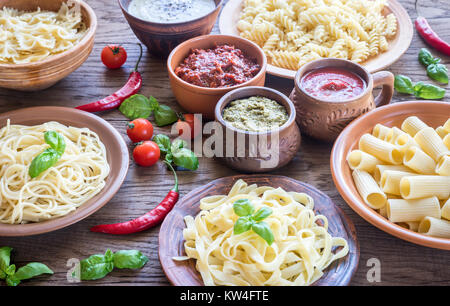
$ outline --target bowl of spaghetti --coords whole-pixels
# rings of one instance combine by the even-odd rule
[[[27,236],[49,232],[68,226],[85,218],[104,206],[117,192],[124,181],[128,168],[128,149],[120,134],[108,123],[97,116],[73,109],[62,107],[32,107],[0,114],[0,236]]]
[[[97,24],[97,19],[95,13],[85,2],[77,0],[46,0],[33,1],[21,0],[0,0],[0,18],[3,22],[0,32],[0,87],[23,91],[34,91],[46,89],[66,77],[82,65],[87,59],[92,51]]]

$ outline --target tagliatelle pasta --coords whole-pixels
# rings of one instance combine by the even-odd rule
[[[48,57],[65,51],[75,46],[84,36],[87,30],[78,7],[76,6],[70,8],[64,2],[58,12],[44,11],[38,8],[36,11],[32,12],[19,11],[13,8],[3,7],[0,11],[0,63],[13,64],[20,64],[40,61]]]
[[[200,273],[205,285],[239,285],[243,286],[254,285],[310,285],[323,275],[323,271],[334,261],[347,255],[349,250],[347,242],[344,238],[332,237],[328,231],[328,219],[322,215],[315,215],[313,199],[305,193],[287,192],[280,188],[274,188],[265,186],[249,185],[242,180],[238,180],[232,188],[228,195],[220,195],[203,198],[200,202],[201,212],[195,217],[185,216],[186,228],[183,232],[187,257],[173,258],[178,261],[191,258],[196,260],[196,268]],[[238,235],[233,234],[233,227],[238,218],[233,209],[233,203],[241,199],[248,199],[254,206],[256,211],[264,206],[270,207],[273,213],[264,220],[270,227],[274,236],[274,242],[270,245],[263,239],[252,231],[248,231]]]
[[[237,26],[241,36],[253,41],[262,47],[268,58],[270,64],[287,69],[296,70],[306,63],[315,59],[331,57],[347,59],[359,63],[388,50],[388,39],[394,36],[397,31],[397,20],[393,14],[383,15],[382,11],[387,4],[387,0],[244,0],[242,12]]]

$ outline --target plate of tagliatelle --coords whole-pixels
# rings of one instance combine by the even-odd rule
[[[73,224],[92,214],[109,202],[122,185],[128,171],[129,159],[128,149],[122,137],[109,123],[97,116],[67,107],[31,107],[0,114],[0,236],[27,236],[50,232]]]
[[[410,46],[413,35],[413,25],[407,12],[397,0],[275,0],[230,0],[223,9],[219,22],[220,33],[224,34],[240,36],[256,43],[263,49],[268,59],[267,73],[280,77],[293,79],[298,69],[306,63],[321,58],[341,58],[351,60],[362,65],[370,72],[376,72],[389,66],[399,59]]]
[[[359,257],[359,247],[353,223],[344,213],[327,195],[307,184],[288,177],[272,175],[239,175],[217,179],[192,191],[182,198],[163,222],[159,236],[159,258],[166,276],[173,285],[182,286],[220,285],[257,286],[348,285],[358,265]]]

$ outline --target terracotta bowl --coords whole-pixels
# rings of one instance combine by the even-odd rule
[[[146,45],[150,53],[160,57],[167,57],[174,48],[180,43],[193,37],[209,34],[211,31],[215,23],[221,9],[223,0],[215,0],[216,5],[216,9],[210,13],[200,18],[185,22],[175,23],[158,23],[146,21],[136,17],[127,12],[131,0],[118,0],[123,13],[132,30],[140,41],[145,45]]]
[[[224,142],[222,156],[223,161],[230,167],[237,170],[245,172],[266,172],[274,170],[284,166],[290,162],[298,151],[301,143],[301,133],[295,121],[296,115],[296,111],[292,102],[283,94],[273,89],[262,87],[258,87],[251,86],[236,89],[228,93],[221,98],[217,104],[215,110],[215,118],[222,128]],[[250,132],[236,129],[225,121],[222,116],[224,108],[230,103],[235,100],[251,97],[252,96],[262,96],[273,100],[284,106],[289,116],[288,121],[278,129],[268,132]],[[240,143],[242,143],[242,149],[240,149]]]
[[[47,58],[38,62],[23,64],[0,64],[0,87],[23,91],[36,91],[45,89],[53,85],[67,76],[81,66],[88,58],[92,50],[94,43],[94,38],[97,27],[97,19],[93,9],[83,1],[75,0],[71,1],[80,5],[83,20],[89,28],[83,39],[74,47],[62,53]],[[12,7],[20,10],[33,11],[39,7],[43,10],[58,11],[62,3],[67,0],[0,0],[0,8],[7,7]]]
[[[231,188],[237,180],[242,179],[249,184],[256,184],[260,186],[270,186],[276,188],[280,187],[287,191],[305,192],[314,199],[314,211],[327,217],[329,221],[329,233],[336,237],[341,237],[348,241],[349,254],[333,263],[325,271],[321,278],[312,285],[317,286],[344,286],[348,285],[357,269],[360,255],[359,244],[353,222],[345,214],[327,195],[310,185],[285,176],[256,174],[254,175],[242,175],[219,178],[191,191],[181,199],[165,219],[159,232],[159,258],[164,272],[171,283],[177,286],[202,286],[203,282],[200,274],[195,267],[195,260],[179,261],[174,261],[172,257],[185,256],[183,230],[186,226],[183,218],[188,215],[195,217],[200,211],[199,203],[201,199],[208,196],[228,194]]]
[[[128,170],[129,162],[128,148],[122,137],[109,123],[97,116],[86,112],[64,107],[32,107],[4,113],[0,115],[0,128],[4,127],[9,118],[12,124],[31,125],[40,124],[51,121],[55,121],[68,126],[80,127],[85,127],[97,133],[100,139],[104,144],[106,148],[108,161],[111,169],[105,185],[101,192],[72,212],[62,217],[37,223],[32,223],[15,225],[5,224],[0,224],[0,236],[27,236],[49,232],[68,226],[82,220],[95,212],[109,202],[119,189],[125,178]]]
[[[357,148],[360,137],[364,134],[370,132],[377,123],[383,124],[390,127],[395,126],[400,126],[404,119],[413,115],[417,116],[426,123],[435,128],[442,124],[448,119],[450,112],[450,103],[444,102],[418,101],[412,102],[403,102],[381,107],[360,117],[348,125],[343,131],[335,143],[331,155],[331,170],[334,182],[340,194],[352,209],[367,221],[382,230],[394,236],[413,243],[429,247],[450,250],[450,239],[431,237],[411,231],[391,222],[366,205],[363,201],[358,192],[353,181],[350,168],[345,160],[349,152]]]
[[[267,66],[267,59],[262,49],[254,43],[246,39],[234,36],[226,35],[207,35],[191,39],[181,44],[173,50],[168,59],[167,64],[171,86],[174,94],[178,102],[186,111],[198,114],[202,114],[209,119],[214,119],[215,107],[220,98],[227,93],[237,88],[248,86],[264,86]],[[242,50],[245,55],[256,60],[256,62],[260,65],[261,69],[255,77],[244,83],[234,86],[223,88],[209,88],[193,85],[183,80],[176,75],[174,71],[180,64],[190,53],[193,48],[206,49],[214,47],[223,44],[232,45]]]
[[[344,59],[326,58],[313,61],[306,64],[298,70],[294,80],[295,86],[291,93],[290,97],[294,104],[297,112],[297,122],[303,133],[309,136],[323,141],[330,142],[334,141],[345,127],[353,120],[379,106],[385,105],[390,103],[394,92],[394,75],[390,72],[386,71],[382,71],[371,74],[363,66]],[[365,83],[365,89],[360,95],[344,100],[331,101],[318,98],[310,94],[301,86],[303,77],[308,73],[321,68],[336,68],[353,73],[361,78]],[[373,97],[373,88],[382,86],[382,90],[377,97]]]

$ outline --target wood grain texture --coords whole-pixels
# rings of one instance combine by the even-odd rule
[[[274,188],[282,188],[288,192],[292,191],[309,194],[314,201],[314,213],[326,216],[329,222],[328,232],[334,237],[342,237],[348,242],[349,254],[333,263],[324,271],[324,275],[312,285],[323,286],[343,286],[348,285],[358,265],[359,257],[359,247],[353,223],[338,206],[334,204],[328,196],[312,186],[288,177],[262,174],[238,175],[217,179],[203,186],[198,187],[182,198],[162,224],[159,236],[159,254],[163,269],[172,284],[182,286],[203,286],[202,278],[195,268],[195,260],[181,261],[177,262],[172,260],[173,257],[185,256],[184,247],[183,229],[185,228],[184,216],[189,215],[195,217],[200,211],[199,201],[203,198],[216,195],[227,195],[235,183],[242,178],[248,185],[255,184],[259,186],[270,186]],[[338,253],[342,246],[333,251]]]
[[[16,250],[15,262],[18,266],[30,261],[45,262],[55,271],[55,275],[25,282],[21,285],[70,285],[65,278],[69,268],[65,266],[69,258],[84,258],[92,254],[103,252],[109,247],[113,250],[126,249],[139,249],[152,260],[140,271],[114,271],[107,278],[89,283],[89,285],[169,285],[158,260],[158,237],[159,227],[139,234],[124,236],[114,236],[89,232],[90,227],[97,224],[123,221],[142,215],[159,203],[172,187],[173,181],[172,176],[162,164],[147,169],[139,167],[130,161],[130,169],[121,190],[104,208],[82,222],[53,233],[23,238],[0,238],[0,245],[9,245]],[[361,252],[359,267],[352,281],[351,285],[450,285],[450,252],[418,246],[391,236],[374,227],[353,212],[339,195],[332,181],[329,160],[332,146],[305,137],[299,151],[291,163],[273,173],[288,176],[310,184],[327,194],[352,220],[355,224]],[[99,24],[94,49],[88,60],[73,74],[46,91],[34,93],[22,93],[0,89],[0,112],[31,106],[44,105],[56,105],[75,106],[95,100],[114,92],[124,84],[138,56],[137,40],[125,20],[116,1],[106,0],[87,0],[98,16]],[[144,79],[143,94],[155,96],[160,102],[181,111],[171,91],[165,61],[152,57],[146,53],[140,67]],[[200,158],[200,168],[195,172],[179,173],[182,195],[217,178],[238,174],[216,160]],[[448,0],[419,1],[419,13],[428,18],[431,25],[442,38],[450,42],[450,8]],[[426,77],[426,72],[416,59],[419,49],[426,46],[423,41],[415,32],[412,44],[405,54],[389,70],[394,73],[408,75],[415,81],[433,82]],[[108,43],[120,43],[127,48],[129,59],[124,69],[108,70],[100,63],[100,50]],[[106,119],[126,138],[124,118],[117,110],[101,114],[102,118]],[[377,258],[381,265],[381,283],[369,283],[366,276],[371,267],[366,266],[370,258]],[[294,86],[292,81],[269,76],[265,85],[289,94]],[[414,0],[399,0],[414,20],[417,16],[414,7]],[[395,94],[394,102],[411,100],[412,96]],[[443,63],[450,67],[450,58],[431,50],[433,54],[442,58]],[[450,101],[450,86],[446,85],[445,101]],[[169,128],[156,128],[155,133],[170,133]],[[212,32],[218,33],[217,25]]]

